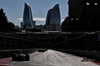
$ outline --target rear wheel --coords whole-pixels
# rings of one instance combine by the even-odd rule
[[[28,55],[27,54],[25,58],[27,62],[28,61],[30,60],[30,56]]]
[[[12,57],[12,61],[16,61],[16,55],[13,55]]]

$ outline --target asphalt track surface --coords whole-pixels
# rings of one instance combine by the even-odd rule
[[[70,54],[64,53],[58,51],[52,50],[47,50],[49,51],[41,52],[35,52],[31,54],[30,55],[31,59],[30,57],[30,61],[14,61],[9,65],[7,66],[100,66],[100,65],[95,64],[89,61],[85,62],[80,61],[84,59],[82,57],[78,57]]]

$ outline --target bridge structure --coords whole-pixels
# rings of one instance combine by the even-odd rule
[[[99,32],[99,31],[95,32],[27,32],[21,33],[23,32],[8,33],[0,33],[0,50],[5,50],[20,49],[24,49],[39,48],[59,48],[74,49],[89,50],[99,50],[100,46],[99,43],[100,45],[99,41],[99,37],[98,39],[100,33]]]

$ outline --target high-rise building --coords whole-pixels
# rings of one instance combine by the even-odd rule
[[[60,13],[59,4],[56,5],[51,9],[48,11],[46,22],[46,25],[53,25],[51,24],[55,25],[53,24],[59,24],[60,25],[61,20]]]
[[[24,12],[23,19],[23,24],[25,28],[34,28],[35,27],[35,23],[34,23],[32,15],[31,8],[26,2],[25,4]]]
[[[95,31],[100,30],[100,26],[99,28],[100,23],[99,20],[100,22],[99,16],[100,18],[100,0],[69,0],[68,4],[69,2],[69,22],[70,30],[74,31],[72,30],[79,31]]]
[[[69,2],[69,14],[70,20],[78,20],[80,17],[82,13],[83,7],[84,9],[83,3],[84,5],[83,1],[84,2],[83,0],[69,0],[68,4]]]
[[[61,30],[60,27],[61,18],[60,13],[59,4],[56,5],[51,9],[48,11],[46,20],[46,24],[47,30],[52,31],[57,31]]]
[[[23,29],[24,28],[23,23],[22,21],[20,24],[21,25],[21,29]]]

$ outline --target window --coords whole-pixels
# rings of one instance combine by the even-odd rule
[[[88,2],[86,2],[86,5],[90,5],[90,3]]]
[[[78,20],[78,18],[75,19]]]
[[[94,5],[98,5],[98,3],[94,3]]]
[[[94,0],[94,5],[98,5],[99,0],[98,2],[98,0]]]
[[[85,0],[86,4],[86,5],[90,5],[91,0]]]
[[[73,21],[73,18],[71,18],[71,21]]]

